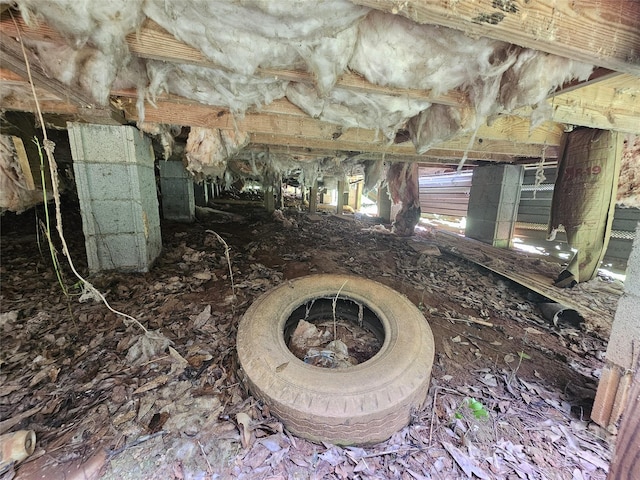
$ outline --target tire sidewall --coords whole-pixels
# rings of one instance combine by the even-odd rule
[[[434,353],[433,336],[421,312],[405,297],[388,287],[377,282],[348,275],[315,275],[292,280],[260,296],[245,313],[239,325],[237,348],[239,361],[253,394],[267,403],[286,425],[289,418],[295,423],[302,417],[308,422],[317,424],[319,428],[359,423],[378,422],[386,417],[397,419],[394,423],[408,423],[409,408],[419,408],[426,397]],[[312,300],[319,298],[334,298],[339,290],[340,299],[348,299],[364,305],[376,315],[384,328],[384,339],[381,349],[370,359],[354,367],[330,369],[308,365],[294,355],[287,347],[284,336],[285,325],[294,310]],[[407,410],[398,418],[398,409]],[[321,432],[314,437],[323,438]]]

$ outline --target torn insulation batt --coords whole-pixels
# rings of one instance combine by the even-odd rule
[[[25,44],[40,60],[48,75],[81,90],[103,105],[114,88],[137,89],[139,118],[142,123],[145,109],[154,108],[155,101],[163,94],[175,95],[206,104],[227,108],[239,118],[249,109],[257,110],[279,98],[286,98],[308,115],[347,129],[356,127],[380,131],[380,139],[393,140],[399,129],[408,129],[418,153],[424,153],[438,143],[462,132],[472,132],[485,122],[488,115],[510,112],[527,105],[537,123],[550,115],[545,102],[547,94],[567,80],[587,78],[594,67],[487,38],[472,38],[459,31],[443,27],[417,24],[401,16],[369,9],[344,0],[289,0],[283,3],[265,0],[186,0],[169,2],[165,0],[115,0],[103,3],[92,0],[0,0],[0,4],[16,4],[29,25],[43,21],[59,32],[59,36]],[[133,55],[128,46],[144,23],[146,28],[163,29],[201,53],[202,59],[189,64],[172,63]],[[349,71],[376,85],[445,93],[456,89],[470,99],[470,109],[438,105],[421,98],[357,91],[336,86],[336,80]],[[191,171],[219,176],[231,152],[236,152],[244,142],[236,142],[237,148],[209,148],[207,161],[192,148],[185,149]],[[304,72],[279,78],[278,71]]]

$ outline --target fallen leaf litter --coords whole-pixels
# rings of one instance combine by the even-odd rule
[[[404,239],[379,232],[371,221],[357,216],[346,222],[333,216],[284,211],[276,220],[255,208],[229,214],[190,225],[163,224],[163,253],[150,273],[102,273],[90,279],[115,308],[137,317],[150,332],[144,335],[98,303],[76,301],[81,292],[66,298],[60,290],[48,258],[39,254],[35,234],[25,226],[24,218],[3,219],[2,242],[3,257],[0,326],[2,333],[0,408],[3,432],[25,427],[37,433],[37,451],[18,468],[19,478],[40,478],[42,472],[77,464],[94,470],[94,478],[403,478],[493,478],[604,479],[612,453],[603,433],[588,421],[606,343],[593,332],[554,326],[544,320],[526,290],[449,253],[436,254],[437,239],[433,232],[413,237],[431,247],[421,254]],[[365,448],[315,444],[289,434],[268,408],[247,395],[240,382],[233,350],[237,322],[252,301],[269,288],[301,275],[326,272],[349,273],[376,279],[405,294],[425,313],[436,338],[436,356],[430,392],[424,408],[415,412],[411,423],[385,442]],[[589,301],[616,306],[618,288],[598,279],[589,286],[589,296],[602,284],[608,287]],[[72,238],[69,245],[80,268],[85,268],[82,238]],[[350,352],[334,342],[332,355],[349,363]],[[488,415],[479,419],[468,406],[472,398]],[[206,230],[215,231],[228,245],[228,250]]]

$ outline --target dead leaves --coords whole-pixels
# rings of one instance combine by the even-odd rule
[[[138,337],[134,344],[129,348],[126,358],[130,364],[139,365],[145,363],[154,358],[164,353],[165,351],[173,342],[158,331],[151,331],[149,330]]]
[[[249,415],[243,412],[239,412],[236,416],[236,420],[238,424],[240,432],[240,436],[243,448],[248,448],[251,443],[251,432],[250,428],[251,424],[251,419]]]
[[[361,327],[357,323],[338,319],[334,322],[330,320],[320,322],[316,325],[300,318],[288,342],[288,346],[292,353],[300,359],[311,365],[326,368],[346,368],[363,362],[372,357],[381,348],[381,342],[369,331]]]
[[[538,322],[530,303],[504,282],[443,255],[421,254],[393,235],[374,235],[361,229],[367,225],[361,221],[343,222],[322,216],[316,221],[286,212],[299,228],[284,229],[281,222],[254,220],[242,226],[225,225],[236,289],[234,298],[224,248],[198,224],[183,227],[176,234],[163,230],[163,252],[152,272],[138,275],[107,273],[95,280],[115,303],[142,319],[152,334],[143,337],[92,302],[74,305],[71,318],[65,298],[52,292],[53,276],[44,276],[42,263],[27,264],[25,258],[38,258],[37,248],[11,265],[20,255],[7,255],[3,260],[3,291],[0,330],[3,336],[0,352],[0,411],[5,419],[37,425],[40,440],[53,460],[78,457],[101,440],[112,450],[126,449],[110,460],[110,478],[125,478],[135,472],[139,478],[223,478],[452,479],[486,475],[490,478],[604,478],[610,455],[605,444],[578,422],[569,420],[571,405],[561,389],[541,384],[520,372],[507,384],[524,348],[533,358],[522,362],[526,367],[541,356],[534,349],[550,335]],[[325,270],[356,273],[380,279],[406,293],[416,304],[422,299],[426,319],[447,329],[434,332],[440,361],[434,368],[434,382],[445,385],[434,404],[431,396],[424,410],[415,412],[410,425],[385,442],[364,448],[316,444],[289,435],[265,405],[246,395],[237,378],[234,360],[235,329],[242,312],[260,293],[296,275]],[[562,334],[571,368],[592,374],[594,366],[588,362],[603,345],[582,332]],[[462,419],[452,420],[462,401],[469,396],[481,400],[491,418],[478,420],[466,409]],[[537,346],[523,345],[503,334],[479,339],[480,332],[497,332],[507,324]],[[286,374],[287,361],[276,368]],[[351,354],[352,345],[340,337]],[[336,344],[332,355],[344,350]],[[319,353],[328,345],[316,346]]]
[[[470,478],[474,475],[483,480],[490,480],[491,477],[483,470],[477,466],[475,462],[471,458],[466,455],[459,449],[448,442],[443,441],[442,444],[466,475]]]
[[[146,383],[140,387],[136,389],[133,393],[134,395],[146,392],[157,388],[162,385],[166,384],[170,378],[168,375],[159,375],[152,380]]]
[[[549,478],[606,478],[610,453],[606,446],[596,440],[583,423],[568,420],[568,411],[561,393],[547,389],[541,385],[518,379],[509,385],[508,376],[479,371],[476,376],[484,388],[470,386],[460,387],[456,390],[439,386],[435,391],[437,395],[432,419],[433,433],[467,478],[519,478],[526,479]],[[480,419],[464,406],[469,395],[477,395],[490,418]],[[538,411],[532,406],[547,404],[547,411],[542,417],[547,419],[541,422]],[[573,477],[557,476],[559,466],[565,471],[571,471]]]

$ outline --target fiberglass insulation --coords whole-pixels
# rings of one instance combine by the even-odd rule
[[[60,32],[69,44],[33,42],[27,46],[39,56],[47,73],[70,86],[82,88],[100,103],[106,105],[110,88],[138,88],[140,121],[144,120],[144,98],[151,102],[162,93],[175,94],[210,105],[225,107],[240,115],[250,108],[258,108],[285,96],[310,116],[347,128],[356,127],[379,130],[391,140],[399,128],[408,128],[418,152],[422,153],[440,142],[462,132],[474,131],[488,116],[531,104],[535,122],[543,119],[550,113],[545,98],[555,87],[573,78],[584,79],[592,71],[592,66],[485,38],[472,38],[459,31],[438,26],[417,24],[406,18],[358,6],[347,0],[109,0],[14,0],[28,23],[41,19]],[[181,41],[199,50],[211,64],[205,66],[155,60],[130,55],[126,35],[134,34],[150,19]],[[337,79],[348,70],[361,75],[371,83],[382,86],[431,91],[436,95],[458,88],[469,97],[471,107],[442,106],[426,100],[381,93],[364,93],[335,86]],[[279,78],[279,70],[288,70],[287,78]],[[312,74],[296,76],[294,69]]]
[[[25,41],[25,45],[29,47],[36,55],[40,63],[50,75],[72,88],[77,88],[81,91],[89,93],[98,104],[105,106],[108,102],[109,94],[116,77],[116,72],[112,57],[106,55],[99,50],[88,46],[83,46],[76,49],[66,45],[61,45],[38,41]]]
[[[267,0],[168,2],[164,0],[147,0],[144,4],[144,13],[184,42],[198,49],[216,65],[234,72],[246,75],[254,75],[258,69],[297,69],[306,67],[315,74],[321,93],[330,90],[348,62],[356,40],[356,21],[367,13],[368,9],[354,5],[346,0],[320,0],[313,1],[299,0],[273,1]]]
[[[592,66],[559,57],[514,46],[504,42],[482,38],[473,39],[458,31],[438,26],[417,24],[403,17],[372,11],[360,25],[360,33],[353,56],[349,63],[350,68],[360,73],[371,83],[403,88],[430,90],[436,95],[458,88],[467,92],[475,113],[444,105],[435,105],[417,115],[409,124],[409,129],[418,153],[424,153],[434,145],[459,133],[473,130],[491,114],[506,112],[525,105],[536,105],[534,120],[539,123],[551,115],[545,104],[546,96],[556,87],[573,78],[586,79],[592,71]]]
[[[130,57],[125,35],[135,31],[141,26],[144,17],[141,8],[143,0],[112,0],[106,1],[84,0],[20,0],[12,3],[17,4],[26,23],[34,25],[43,20],[55,30],[61,33],[68,42],[68,46],[43,45],[39,41],[32,49],[38,51],[40,60],[52,76],[71,86],[79,85],[101,105],[106,104],[110,88],[120,68],[128,62]]]
[[[176,94],[206,104],[227,107],[234,113],[243,113],[250,107],[264,105],[284,96],[287,82],[275,79],[263,79],[225,71],[188,65],[177,65],[164,62],[149,60],[146,65],[149,78],[148,97],[154,101],[157,96],[163,92]]]
[[[186,146],[185,154],[187,161],[187,168],[199,181],[204,177],[218,178],[223,179],[227,165],[227,159],[243,148],[250,140],[246,133],[227,130],[200,128],[202,127],[191,127]]]
[[[388,139],[393,139],[397,130],[410,118],[428,108],[432,104],[426,100],[412,99],[405,96],[396,96],[373,93],[365,93],[338,88],[334,88],[326,97],[321,97],[312,86],[299,83],[290,83],[287,89],[287,98],[312,117],[348,128],[353,127],[381,130]]]

